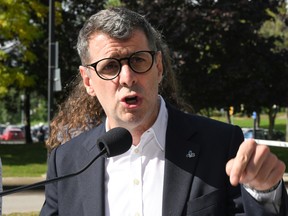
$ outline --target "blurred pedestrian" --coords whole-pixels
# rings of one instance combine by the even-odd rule
[[[39,142],[44,142],[45,140],[45,131],[43,123],[42,125],[41,123],[37,132],[37,137]]]

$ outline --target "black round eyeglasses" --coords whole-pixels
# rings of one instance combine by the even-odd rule
[[[136,73],[144,73],[150,70],[154,62],[154,57],[156,53],[156,51],[139,51],[132,54],[128,57],[123,58],[119,59],[115,58],[105,58],[91,64],[85,65],[85,67],[93,67],[98,76],[102,79],[107,80],[111,80],[115,78],[119,75],[121,71],[122,65],[121,61],[123,60],[127,60],[129,67]]]

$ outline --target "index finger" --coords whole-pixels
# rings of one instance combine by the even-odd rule
[[[257,143],[252,139],[247,139],[249,140],[246,140],[241,144],[239,148],[236,156],[234,159],[230,174],[230,180],[231,184],[235,186],[240,182],[241,176],[244,176],[246,168],[251,158],[255,151]]]

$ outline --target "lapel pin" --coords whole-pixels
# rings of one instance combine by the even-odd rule
[[[194,154],[192,150],[189,150],[187,154],[186,155],[187,158],[192,158],[196,156],[195,153]]]

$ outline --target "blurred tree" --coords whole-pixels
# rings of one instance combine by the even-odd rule
[[[19,1],[18,0],[14,1],[0,0],[0,71],[0,97],[8,116],[6,118],[9,122],[9,118],[15,124],[15,116],[23,116],[19,114],[24,112],[24,120],[26,136],[26,142],[28,143],[32,142],[30,131],[30,106],[29,93],[36,83],[36,77],[31,70],[33,64],[38,61],[38,57],[33,48],[34,42],[44,36],[43,25],[45,17],[47,13],[47,7],[39,2],[39,0]],[[25,95],[23,102],[20,107],[20,95]]]
[[[179,0],[169,1],[129,1],[123,0],[127,7],[134,9],[145,15],[150,21],[162,31],[171,49],[177,67],[176,74],[181,84],[182,95],[193,105],[197,113],[206,108],[225,108],[229,116],[229,106],[234,106],[234,112],[239,112],[242,103],[248,110],[260,112],[262,107],[271,107],[275,105],[286,106],[288,97],[287,84],[288,78],[287,51],[275,52],[279,46],[275,46],[280,39],[273,36],[265,37],[259,33],[266,21],[273,21],[272,13],[276,15],[285,16],[277,9],[285,4],[285,0],[272,0],[268,1],[250,0],[230,1],[226,0],[210,1],[212,0],[192,1]],[[287,28],[287,22],[281,22]]]
[[[165,39],[169,45],[174,62],[176,76],[180,82],[182,95],[194,108],[197,113],[206,108],[224,108],[228,113],[230,105],[234,107],[234,113],[239,112],[242,104],[248,112],[257,111],[259,114],[263,107],[273,107],[273,105],[286,106],[288,93],[286,85],[287,79],[287,45],[283,39],[287,36],[282,35],[283,29],[287,28],[287,14],[281,12],[278,8],[283,5],[284,0],[240,0],[236,2],[225,0],[203,0],[199,1],[175,0],[171,1],[157,0],[143,0],[137,1],[121,0],[89,0],[85,1],[77,0],[56,1],[56,22],[55,37],[59,44],[59,66],[61,70],[61,79],[64,87],[62,92],[54,93],[56,103],[61,102],[69,90],[68,85],[78,72],[78,67],[81,63],[75,48],[78,33],[86,18],[103,8],[115,5],[123,5],[144,15],[165,35]],[[30,24],[29,32],[34,32],[29,37],[34,43],[22,43],[23,39],[18,39],[20,28],[13,30],[10,37],[6,36],[10,31],[6,23],[6,30],[0,33],[0,42],[1,46],[0,57],[0,91],[5,92],[12,83],[19,87],[26,86],[26,94],[37,92],[37,96],[47,100],[48,42],[47,1],[41,0],[46,5],[44,15],[41,7],[40,15],[31,7],[23,16],[23,21],[26,16]],[[8,20],[3,14],[7,13],[6,7],[10,7],[4,0],[0,1],[0,27]],[[37,2],[37,0],[22,1],[12,6],[28,5]],[[271,27],[275,24],[280,30],[271,34]],[[25,7],[17,10],[17,13],[25,11]],[[30,30],[34,25],[38,28]],[[22,70],[15,70],[16,66]],[[8,58],[8,52],[12,57]],[[21,28],[24,32],[28,30]]]
[[[47,11],[46,7],[40,4],[38,0],[22,1],[14,1],[0,0],[0,30],[1,28],[0,37],[0,96],[6,93],[11,85],[17,86],[20,88],[31,86],[34,84],[34,78],[28,75],[25,66],[26,63],[34,63],[37,59],[36,55],[30,50],[30,46],[35,39],[41,37],[42,33],[39,23],[44,18]]]
[[[64,22],[56,26],[55,36],[57,41],[59,41],[59,66],[61,70],[61,77],[63,89],[61,92],[54,92],[55,101],[56,105],[62,102],[68,94],[70,88],[69,84],[73,81],[78,73],[78,68],[81,63],[76,49],[76,46],[78,34],[84,23],[87,18],[98,11],[105,8],[115,6],[121,6],[122,4],[120,0],[89,0],[85,1],[77,0],[63,0],[62,3],[61,17]]]
[[[61,16],[64,21],[61,25],[57,25],[55,31],[55,37],[59,44],[59,66],[61,70],[61,79],[63,88],[62,92],[55,92],[54,95],[56,104],[60,103],[67,95],[69,91],[69,84],[75,77],[78,73],[78,68],[81,63],[77,53],[76,46],[78,34],[83,24],[87,18],[98,11],[98,10],[103,9],[107,1],[103,0],[89,0],[85,1],[77,0],[63,0],[62,5]]]
[[[11,88],[5,95],[6,96],[2,96],[0,110],[1,108],[0,117],[0,122],[2,123],[9,124],[9,123],[13,124],[17,124],[21,118],[21,104],[19,92],[15,88]],[[10,112],[14,114],[13,115],[9,115]]]
[[[259,31],[259,35],[269,41],[273,42],[275,46],[271,48],[271,52],[275,54],[279,58],[279,63],[282,67],[281,68],[277,67],[275,69],[279,71],[276,77],[270,77],[274,79],[276,84],[272,90],[274,91],[271,95],[271,97],[274,97],[274,93],[281,95],[281,91],[286,91],[288,71],[287,67],[288,63],[287,61],[288,57],[288,20],[287,3],[283,3],[278,7],[277,14],[269,9],[265,10],[270,17],[270,19],[266,21],[262,26]],[[284,107],[288,107],[288,102],[286,97],[282,102],[274,103],[274,99],[267,107],[267,113],[269,117],[269,134],[270,138],[272,137],[275,121],[279,108],[277,105]],[[286,140],[288,140],[288,124],[286,127]],[[283,76],[279,76],[280,73]],[[275,92],[275,89],[279,91]],[[286,95],[284,93],[284,98]],[[279,98],[282,100],[282,97]]]

